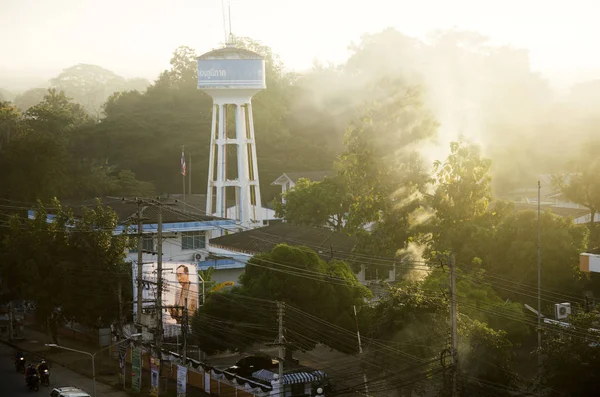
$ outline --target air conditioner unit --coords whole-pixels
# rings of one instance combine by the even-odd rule
[[[560,304],[555,304],[555,318],[558,320],[566,319],[571,313],[571,307],[570,303],[558,303]]]
[[[195,253],[193,256],[193,260],[198,261],[202,261],[202,254],[198,253]]]

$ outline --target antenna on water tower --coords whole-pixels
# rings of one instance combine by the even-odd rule
[[[225,0],[221,0],[222,6],[223,27],[224,35],[224,40],[226,44],[228,41],[227,25],[227,21],[225,5]]]
[[[229,8],[228,12],[229,22],[229,39],[228,43],[232,43],[233,41],[233,37],[231,19],[231,3],[229,0],[228,4],[228,8]]]
[[[225,4],[225,0],[221,0],[222,6],[223,21],[224,37],[225,40],[224,43],[226,45],[234,43],[233,42],[232,26],[231,15],[231,3],[232,2],[228,1],[227,10]]]

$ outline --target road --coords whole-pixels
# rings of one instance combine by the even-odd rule
[[[14,361],[15,349],[0,342],[0,397],[31,397],[32,395],[49,396],[50,392],[54,387],[65,386],[73,386],[81,388],[92,395],[93,387],[93,383],[90,378],[80,375],[56,364],[50,369],[51,375],[50,388],[41,386],[39,393],[30,390],[25,387],[24,378],[24,374],[15,372]],[[115,389],[97,381],[97,397],[128,397],[127,393]]]

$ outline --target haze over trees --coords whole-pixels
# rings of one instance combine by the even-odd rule
[[[351,47],[351,53],[346,63],[338,65],[317,65],[303,75],[288,72],[281,60],[266,46],[245,38],[237,38],[239,44],[267,56],[267,89],[254,98],[259,163],[264,203],[275,197],[276,189],[269,184],[282,172],[333,169],[337,157],[344,149],[343,142],[349,122],[358,122],[360,113],[382,127],[374,126],[383,145],[393,151],[397,144],[403,145],[405,157],[411,150],[420,153],[427,167],[434,161],[445,157],[449,143],[461,137],[481,144],[484,155],[492,160],[493,190],[499,196],[512,189],[531,182],[541,173],[562,173],[567,161],[576,156],[591,137],[595,121],[593,113],[593,82],[575,87],[571,96],[557,101],[547,81],[531,70],[526,51],[494,46],[477,33],[454,30],[436,33],[426,42],[409,37],[393,29],[366,35]],[[52,87],[62,90],[93,117],[103,119],[90,132],[89,151],[95,151],[118,167],[131,170],[143,180],[153,182],[160,192],[179,192],[177,182],[163,170],[175,169],[172,162],[183,144],[194,156],[194,191],[201,194],[205,190],[206,156],[210,124],[210,98],[196,89],[195,51],[187,46],[175,50],[170,69],[162,73],[145,93],[146,83],[140,80],[126,80],[110,71],[94,65],[77,65],[67,69],[51,81]],[[421,121],[426,123],[405,137],[407,141],[391,141],[394,115],[388,112],[414,111],[414,120],[419,118],[418,112],[430,114]],[[46,88],[31,90],[14,98],[14,103],[23,111],[40,102],[46,92]],[[136,143],[151,138],[154,145],[140,145]],[[406,107],[411,97],[416,107]],[[382,98],[390,98],[394,103],[383,102]]]
[[[0,89],[0,99],[13,101],[18,108],[23,112],[40,103],[49,88],[53,88],[59,91],[64,91],[67,96],[82,107],[91,116],[97,119],[102,116],[103,105],[114,92],[138,91],[143,92],[150,84],[147,80],[142,78],[126,79],[109,70],[96,65],[78,64],[64,70],[57,76],[49,81],[46,87],[31,88],[19,94],[14,94]]]
[[[528,388],[514,364],[528,361],[535,346],[535,323],[522,308],[536,303],[537,214],[498,199],[516,187],[534,186],[539,173],[554,174],[555,189],[596,215],[600,209],[598,146],[595,83],[576,87],[568,98],[556,101],[548,82],[531,69],[526,51],[489,45],[487,39],[471,32],[453,31],[434,33],[426,43],[389,28],[353,44],[348,60],[340,65],[318,65],[303,75],[290,72],[270,48],[247,38],[236,38],[237,44],[262,54],[266,60],[267,89],[254,96],[253,105],[263,202],[275,200],[277,212],[289,222],[331,229],[358,237],[351,261],[324,261],[310,248],[281,246],[251,259],[237,289],[211,294],[192,324],[205,352],[240,351],[255,343],[274,340],[275,300],[293,307],[287,335],[290,351],[309,350],[320,343],[344,353],[357,353],[352,306],[357,306],[360,330],[370,344],[363,362],[370,377],[385,375],[400,395],[408,395],[427,382],[447,391],[448,373],[439,355],[447,351],[447,268],[451,253],[456,263],[461,342],[458,354],[464,365],[458,370],[462,387],[474,395],[483,395],[490,385],[503,385],[497,396]],[[142,80],[127,80],[95,65],[76,65],[50,81],[52,88],[34,89],[13,98],[0,91],[0,177],[3,218],[2,277],[13,295],[43,301],[48,297],[27,288],[22,268],[40,273],[59,288],[63,283],[40,266],[47,253],[58,266],[57,275],[65,274],[90,245],[104,247],[106,252],[83,267],[98,266],[101,272],[118,271],[125,242],[108,236],[114,213],[88,212],[80,225],[94,237],[61,234],[59,228],[75,222],[70,214],[61,212],[59,224],[46,225],[43,206],[32,223],[12,216],[38,200],[47,204],[54,198],[77,200],[106,195],[133,196],[180,192],[179,165],[182,144],[193,157],[193,193],[205,193],[212,99],[196,89],[196,50],[183,46],[174,51],[170,66],[148,88]],[[543,211],[541,218],[542,284],[542,312],[551,314],[555,303],[567,299],[575,306],[585,306],[584,291],[600,294],[598,278],[585,278],[578,269],[579,253],[600,244],[597,227],[591,218],[586,228],[569,218]],[[584,374],[582,385],[569,384],[564,392],[587,388],[594,375],[586,369],[598,360],[578,337],[593,320],[585,315],[574,319],[578,331],[547,338],[545,386],[560,389],[557,374],[566,368],[551,348],[569,353],[564,361]],[[280,203],[277,189],[269,184],[284,171],[330,170],[332,175],[319,183],[301,179]],[[395,268],[398,281],[376,302],[364,303],[371,293],[352,274],[363,266],[382,280]],[[95,300],[85,307],[95,315],[67,306],[64,312],[87,323],[110,316]],[[37,241],[28,258],[21,252],[31,240]],[[421,383],[406,384],[407,375],[424,378]]]

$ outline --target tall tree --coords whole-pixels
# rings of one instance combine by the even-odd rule
[[[311,318],[317,317],[345,329],[352,329],[353,323],[352,306],[362,307],[364,299],[370,296],[370,291],[359,283],[346,263],[338,261],[325,262],[313,251],[306,247],[293,247],[283,244],[275,247],[272,252],[256,255],[247,263],[245,271],[240,278],[241,286],[226,292],[211,294],[206,303],[197,313],[192,323],[194,333],[204,337],[200,337],[203,351],[241,350],[254,343],[272,340],[275,335],[276,308],[267,302],[280,301],[304,312]],[[312,320],[309,327],[304,316],[302,320],[290,321],[286,323],[287,334],[286,339],[290,344],[290,352],[295,349],[310,350],[319,342],[342,351],[354,352],[356,348],[351,331],[349,339],[353,342],[348,344],[348,337],[341,337],[325,331],[327,327]],[[215,329],[206,318],[218,319],[220,323],[231,324],[231,333],[219,341],[210,336]],[[253,300],[258,305],[270,307],[265,314],[247,310],[247,305]],[[316,305],[313,303],[327,300],[328,305]],[[285,312],[292,314],[291,309]]]
[[[109,194],[124,195],[149,195],[155,190],[151,184],[137,181],[134,174],[125,170],[121,170],[98,158],[98,154],[89,150],[84,131],[95,127],[82,107],[69,100],[64,93],[51,88],[42,102],[32,107],[21,117],[10,108],[2,108],[12,132],[10,141],[5,143],[0,151],[0,167],[5,170],[0,176],[0,180],[5,187],[0,194],[3,198],[33,202],[39,198],[45,202],[54,197],[73,198],[81,198],[98,197]]]
[[[26,91],[21,94],[17,95],[14,102],[21,112],[26,112],[30,108],[40,103],[48,92],[48,88],[34,88]]]
[[[509,214],[497,228],[494,234],[484,243],[484,252],[479,255],[484,261],[484,265],[493,275],[512,280],[512,284],[497,282],[497,287],[502,296],[532,304],[534,300],[531,293],[537,284],[537,235],[538,223],[536,211],[519,211]],[[579,253],[584,252],[587,242],[587,230],[577,225],[570,219],[555,215],[544,211],[541,215],[541,235],[542,285],[544,289],[565,295],[581,296],[582,276],[579,270]]]
[[[429,112],[422,106],[420,88],[407,86],[398,81],[382,79],[372,87],[371,103],[367,105],[367,113],[359,120],[351,124],[346,133],[345,144],[346,148],[339,158],[338,169],[340,174],[345,180],[352,198],[348,220],[349,229],[357,230],[372,222],[379,222],[382,218],[382,211],[392,206],[397,208],[406,203],[412,204],[415,192],[426,180],[420,168],[421,160],[414,152],[415,145],[433,137],[436,132],[437,124]]]
[[[598,234],[597,217],[600,212],[600,183],[597,178],[600,172],[600,160],[595,154],[600,147],[600,141],[591,141],[586,144],[575,160],[570,162],[568,166],[571,172],[567,175],[558,175],[554,176],[552,181],[554,186],[560,190],[565,199],[581,205],[590,211],[588,226],[590,233],[590,249],[600,245],[600,237]]]
[[[80,217],[76,218],[71,211],[62,207],[58,201],[53,200],[50,211],[40,204],[34,210],[34,219],[15,216],[10,220],[9,231],[2,242],[2,259],[0,267],[2,287],[9,290],[13,297],[36,301],[37,314],[44,323],[59,306],[65,317],[93,326],[106,326],[116,319],[115,315],[119,312],[115,286],[117,282],[128,283],[129,273],[125,264],[125,251],[129,243],[126,235],[112,235],[118,223],[116,213],[100,205],[88,210]],[[49,212],[55,217],[48,223]]]
[[[134,89],[143,90],[150,84],[143,79],[126,80],[126,79],[109,70],[96,65],[84,64],[78,64],[64,70],[56,77],[50,80],[53,87],[65,93],[85,109],[87,113],[97,119],[100,118],[102,106],[109,96],[115,92]]]
[[[550,388],[547,394],[551,396],[568,395],[576,397],[585,397],[597,394],[597,374],[596,369],[600,363],[600,351],[598,345],[598,336],[597,331],[592,331],[591,328],[598,329],[598,313],[579,313],[569,316],[569,328],[555,327],[546,329],[542,351],[545,357],[543,364],[542,389]]]
[[[299,179],[294,187],[283,195],[283,201],[276,201],[275,207],[277,216],[284,218],[288,222],[301,225],[333,228],[333,230],[340,231],[344,228],[349,205],[349,195],[343,182],[339,178],[336,177],[318,182],[314,182],[304,178]]]
[[[449,357],[443,353],[447,351],[448,298],[439,293],[441,272],[434,272],[423,281],[404,283],[391,289],[371,310],[367,310],[362,321],[368,323],[367,337],[379,341],[384,341],[395,347],[390,349],[368,339],[366,364],[371,376],[381,376],[382,369],[390,387],[396,387],[400,396],[412,396],[415,391],[438,390],[444,396],[451,389],[444,381],[441,371],[446,367],[445,374],[451,371]],[[506,331],[488,326],[479,310],[472,308],[476,305],[487,305],[501,311],[502,300],[489,288],[483,287],[475,281],[466,279],[459,284],[460,307],[459,328],[460,341],[458,354],[461,365],[457,376],[464,389],[476,395],[490,395],[490,382],[497,382],[508,388],[515,386],[514,360],[511,343]],[[523,316],[522,310],[516,305],[505,313]],[[507,327],[500,319],[497,324]],[[511,394],[505,393],[497,395],[507,396]]]
[[[13,139],[19,135],[22,129],[23,125],[21,121],[22,116],[17,107],[8,102],[2,102],[0,99],[0,151]]]
[[[481,156],[480,148],[474,145],[467,145],[461,142],[452,142],[450,146],[450,153],[444,162],[438,161],[434,163],[435,180],[436,184],[435,191],[431,198],[431,207],[436,215],[431,228],[433,237],[432,242],[435,251],[442,251],[450,250],[456,255],[460,254],[465,238],[465,232],[470,235],[471,222],[486,214],[491,198],[491,180],[490,171],[491,161]],[[459,258],[464,262],[468,262],[473,258]]]

